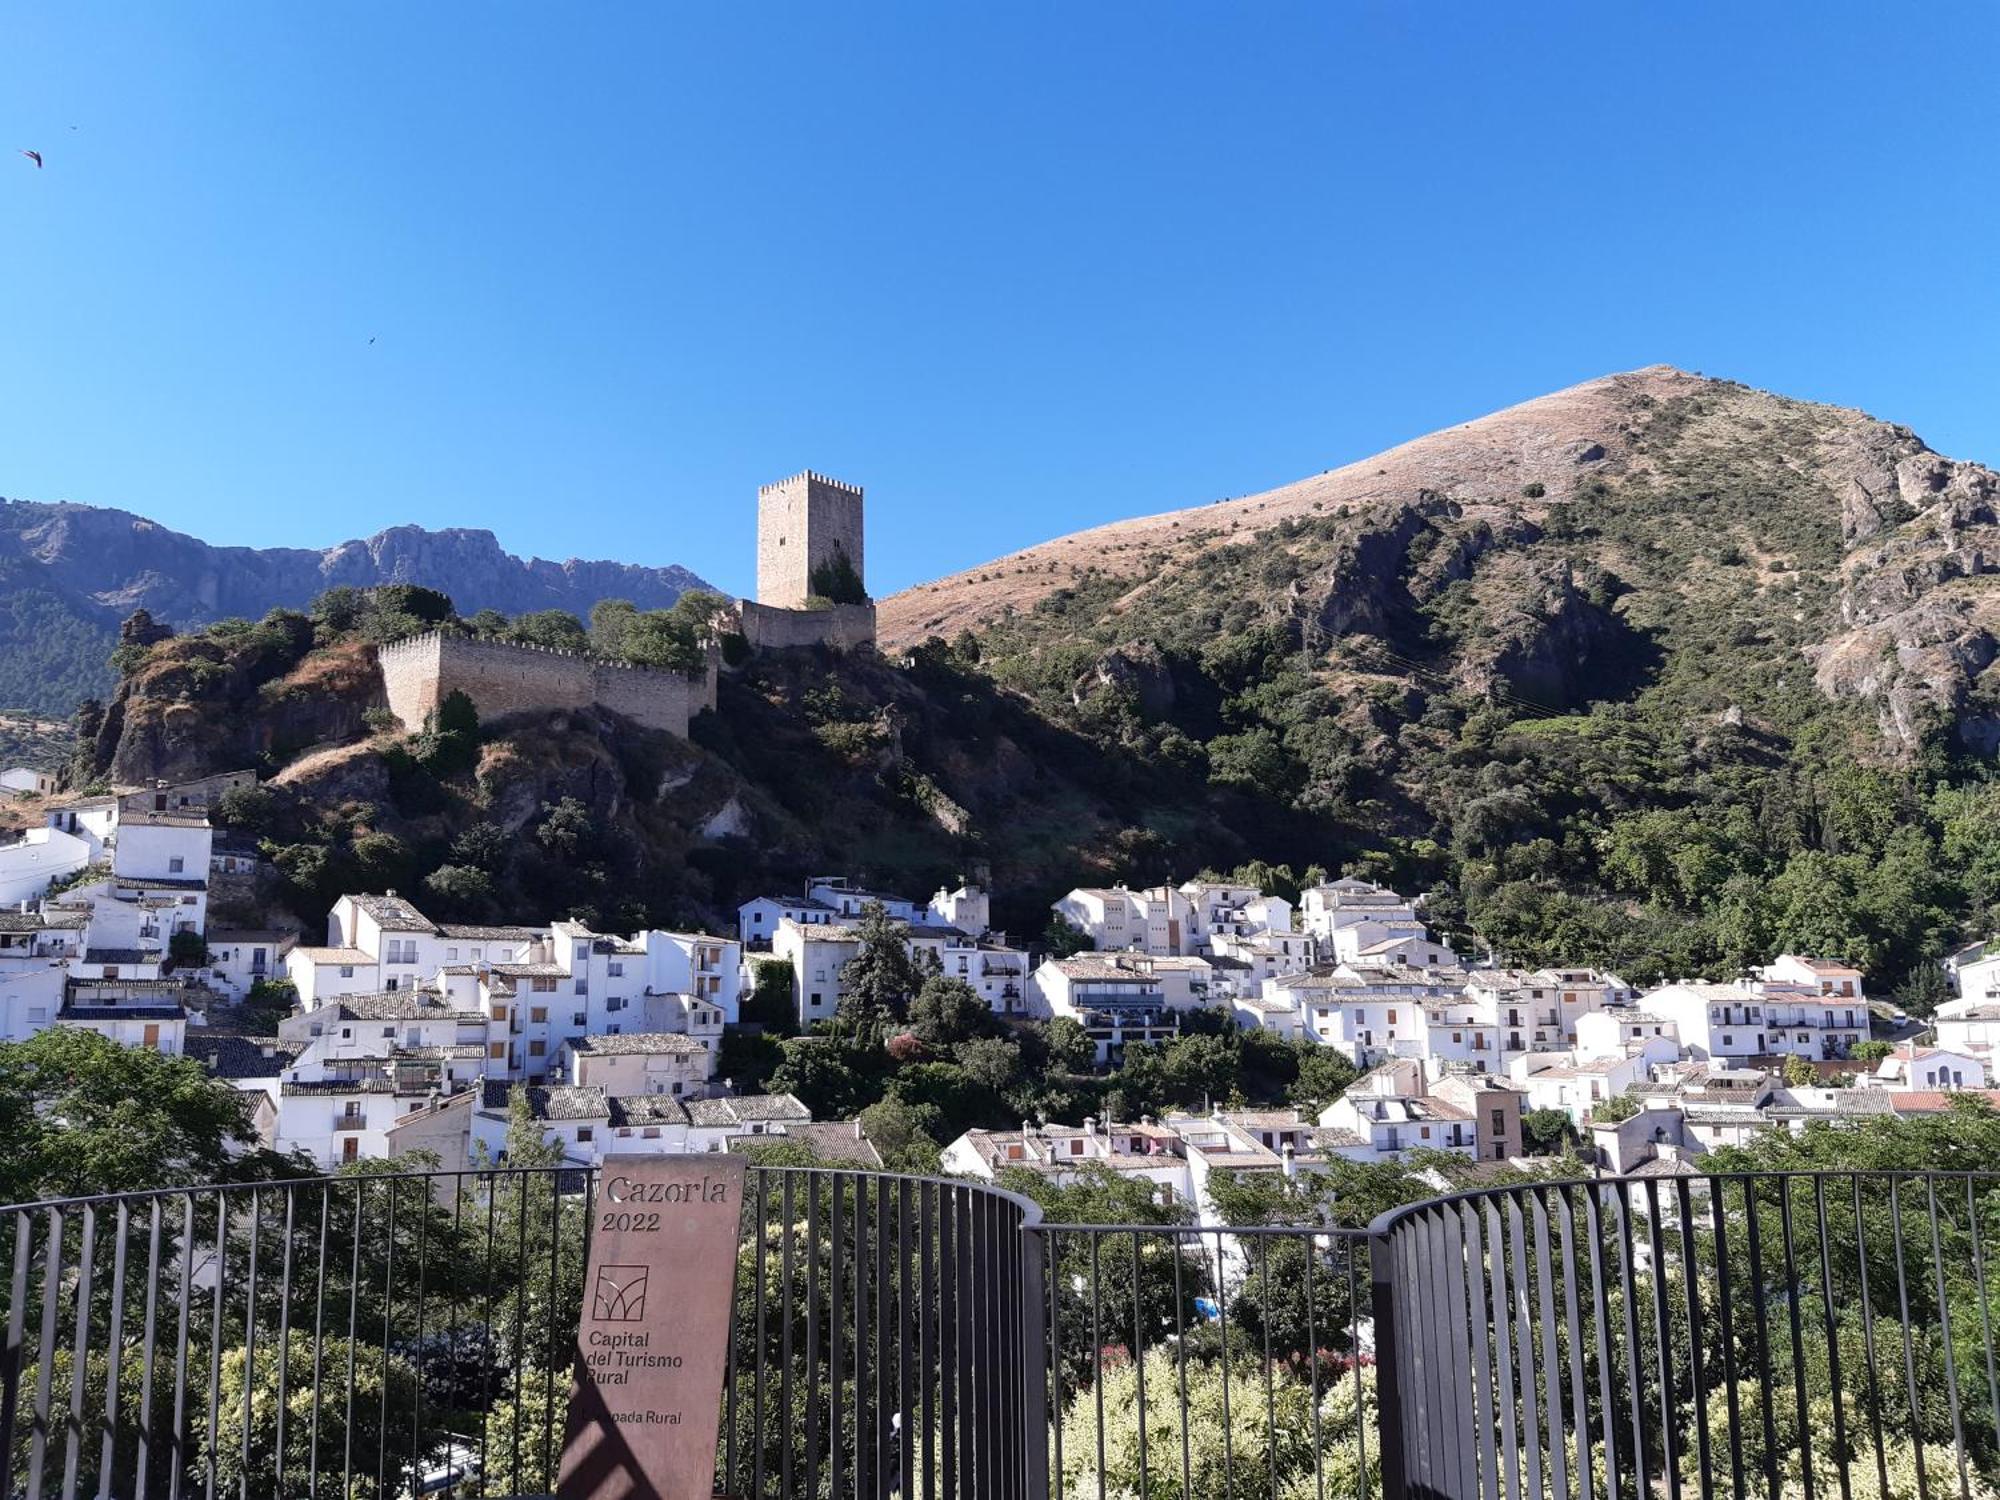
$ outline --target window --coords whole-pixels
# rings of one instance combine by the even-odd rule
[[[572,1024],[574,1027],[581,1028],[587,1025],[587,1013],[579,1011],[572,1014]]]
[[[1493,1108],[1490,1113],[1491,1129],[1496,1133],[1505,1133],[1505,1108]]]
[[[506,1021],[509,1017],[509,1008],[504,1004],[495,1001],[492,1006],[491,1014],[493,1019],[499,1021]]]
[[[528,1055],[532,1057],[540,1057],[546,1055],[546,1043],[540,1039],[532,1039],[528,1045]]]
[[[553,993],[556,989],[556,979],[552,976],[536,976],[531,979],[531,991],[541,993]]]
[[[1729,1034],[1724,1034],[1722,1038],[1722,1044],[1726,1047],[1730,1047],[1734,1045],[1733,1035]]]
[[[382,1037],[394,1040],[395,1030],[393,1025],[382,1027]]]
[[[659,1136],[659,1131],[657,1127],[648,1126],[642,1129],[641,1134],[641,1139],[657,1139]]]
[[[574,945],[574,962],[581,963],[587,963],[590,955],[589,943],[579,942]]]
[[[546,1023],[548,1013],[546,1006],[532,1006],[530,1012],[530,1021],[536,1023]]]
[[[621,1031],[621,1025],[617,1023],[613,1023],[606,1026],[607,1034],[612,1035],[618,1035]]]
[[[579,1126],[576,1138],[579,1143],[588,1143],[594,1139],[594,1128],[589,1126]]]
[[[574,983],[574,993],[580,996],[589,994],[588,977],[578,977]]]
[[[459,950],[455,947],[448,947],[446,950],[446,958],[447,962],[457,962],[459,955]]]
[[[354,967],[350,964],[344,964],[339,966],[339,977],[345,979],[351,979],[354,975]]]
[[[624,972],[622,961],[614,961],[607,962],[607,973],[609,977],[622,977]]]
[[[342,1039],[352,1039],[353,1034],[351,1027],[342,1027],[341,1034]]]
[[[169,859],[168,866],[170,875],[183,873],[185,864],[183,857],[176,856]]]

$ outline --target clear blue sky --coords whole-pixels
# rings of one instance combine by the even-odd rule
[[[1906,421],[1943,452],[2000,462],[1999,6],[1524,4],[824,4],[66,3],[0,4],[0,495],[124,506],[221,543],[321,545],[397,522],[489,526],[514,551],[685,563],[727,588],[751,586],[754,487],[808,465],[868,486],[870,583],[879,594],[1092,522],[1252,491],[1596,374],[1662,360]]]

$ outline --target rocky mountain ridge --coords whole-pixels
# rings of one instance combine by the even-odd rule
[[[1187,600],[1190,580],[1230,549],[1266,548],[1265,572],[1289,572],[1277,559],[1301,554],[1297,528],[1325,533],[1337,553],[1269,588],[1252,581],[1248,596],[1265,618],[1288,617],[1300,642],[1328,644],[1335,667],[1367,641],[1403,650],[1464,686],[1498,686],[1560,708],[1603,694],[1572,692],[1556,679],[1588,666],[1586,646],[1621,626],[1668,645],[1674,611],[1707,602],[1718,569],[1736,569],[1729,603],[1767,616],[1743,629],[1783,648],[1766,665],[1802,668],[1828,699],[1865,704],[1890,754],[1908,756],[1942,726],[1965,748],[1989,752],[2000,743],[2000,682],[1987,678],[2000,641],[2000,590],[1984,580],[2000,566],[2000,475],[1932,452],[1910,429],[1847,409],[1807,403],[1660,365],[1583,383],[1271,491],[1081,531],[891,597],[879,609],[885,644],[997,629],[1034,651],[1071,640],[1086,617],[1093,637],[1124,648],[1162,596]],[[1487,618],[1462,622],[1491,649],[1432,654],[1438,631],[1410,628],[1451,586],[1482,601]],[[1574,580],[1591,574],[1611,591],[1595,621],[1579,612]]]
[[[519,558],[504,551],[492,531],[464,528],[433,531],[407,524],[322,549],[217,546],[127,511],[76,504],[0,500],[0,663],[0,705],[67,714],[83,691],[105,692],[112,682],[103,665],[119,620],[138,607],[184,628],[234,616],[257,618],[274,607],[301,607],[329,587],[411,583],[445,591],[468,613],[487,607],[511,614],[563,608],[584,617],[602,597],[628,598],[642,608],[668,607],[685,590],[709,586],[683,566],[651,567],[599,560]]]

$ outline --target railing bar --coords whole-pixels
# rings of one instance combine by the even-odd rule
[[[1735,1353],[1732,1280],[1729,1268],[1729,1239],[1726,1218],[1726,1197],[1724,1182],[1711,1176],[1708,1180],[1711,1219],[1715,1244],[1718,1312],[1720,1327],[1725,1390],[1727,1441],[1735,1500],[1744,1500],[1745,1480],[1742,1452],[1740,1401]]]
[[[780,1389],[781,1437],[780,1463],[782,1491],[787,1497],[793,1493],[794,1456],[792,1399],[794,1310],[797,1305],[794,1284],[795,1205],[793,1175],[787,1174],[782,1178],[781,1207],[784,1234],[781,1243],[781,1278],[785,1300],[781,1329]]]
[[[1790,1180],[1780,1180],[1778,1185],[1781,1211],[1781,1230],[1788,1322],[1792,1353],[1795,1417],[1797,1423],[1800,1465],[1805,1500],[1814,1500],[1811,1427],[1807,1414],[1805,1355],[1802,1330],[1801,1295],[1796,1255]]]
[[[422,1478],[421,1430],[424,1399],[425,1336],[428,1269],[428,1230],[434,1207],[431,1184],[425,1181],[418,1186],[417,1281],[415,1301],[416,1315],[412,1359],[414,1370],[409,1467],[411,1488],[414,1493]],[[446,1458],[447,1473],[450,1467],[449,1448]]]
[[[275,1494],[286,1494],[285,1473],[285,1442],[290,1388],[289,1375],[289,1341],[296,1214],[296,1184],[288,1184],[284,1191],[284,1221],[280,1273],[277,1388],[275,1411],[274,1466]]]
[[[491,1368],[497,1353],[494,1336],[497,1275],[497,1213],[499,1182],[496,1175],[486,1174],[484,1181],[487,1201],[486,1250],[482,1327],[483,1350],[481,1356],[481,1404],[489,1404],[496,1395]],[[488,1493],[489,1469],[489,1423],[483,1416],[479,1423],[479,1491],[482,1496]]]
[[[833,1497],[840,1494],[843,1466],[843,1417],[845,1305],[842,1283],[845,1272],[845,1219],[841,1175],[824,1174],[830,1196],[828,1300],[829,1304],[828,1431],[828,1490]]]
[[[1941,1245],[1934,1176],[1926,1175],[1925,1183],[1934,1271],[1936,1277],[1945,1383],[1951,1417],[1956,1464],[1960,1478],[1961,1500],[1971,1500],[1965,1439],[1959,1395],[1951,1325],[1950,1304]]]
[[[1675,1380],[1672,1353],[1672,1337],[1667,1265],[1660,1224],[1660,1203],[1657,1178],[1647,1178],[1645,1184],[1648,1240],[1654,1308],[1655,1357],[1660,1386],[1660,1429],[1664,1468],[1670,1500],[1680,1500],[1679,1433],[1674,1407]]]
[[[180,1267],[178,1329],[175,1362],[174,1404],[169,1453],[170,1465],[168,1474],[169,1500],[177,1500],[186,1466],[184,1446],[187,1362],[192,1291],[191,1281],[196,1242],[195,1196],[190,1192],[183,1197],[184,1212],[179,1254]]]
[[[14,1455],[21,1364],[25,1349],[25,1308],[33,1237],[31,1212],[17,1209],[11,1213],[15,1229],[7,1325],[4,1349],[0,1349],[0,1495],[15,1494]]]
[[[937,1184],[926,1180],[919,1187],[920,1234],[919,1247],[921,1290],[919,1302],[921,1477],[924,1500],[935,1500],[937,1444],[934,1421],[938,1374],[940,1368],[939,1339],[941,1289],[938,1283],[939,1237],[941,1232]]]
[[[1764,1441],[1763,1449],[1769,1500],[1780,1500],[1777,1442],[1771,1396],[1772,1382],[1768,1313],[1756,1189],[1752,1181],[1743,1182],[1746,1224],[1746,1252],[1749,1266],[1757,1335],[1758,1382],[1758,1402],[1762,1418]]]
[[[895,1308],[895,1289],[891,1275],[889,1228],[891,1180],[882,1177],[876,1181],[874,1241],[876,1252],[874,1306],[876,1311],[875,1402],[875,1446],[874,1450],[875,1500],[887,1500],[895,1464],[893,1450],[895,1440],[891,1420],[892,1397],[889,1374],[892,1364],[898,1363],[896,1346],[891,1343],[891,1324]]]
[[[1922,1440],[1920,1398],[1915,1364],[1914,1333],[1911,1325],[1900,1201],[1901,1179],[1892,1179],[1890,1185],[1891,1219],[1903,1348],[1908,1393],[1909,1431],[1914,1453],[1919,1500],[1928,1500],[1929,1488]]]
[[[1418,1491],[1441,1488],[1430,1440],[1430,1417],[1436,1403],[1429,1389],[1432,1379],[1431,1302],[1418,1294],[1420,1263],[1415,1243],[1423,1228],[1421,1218],[1415,1214],[1400,1224],[1392,1237],[1396,1261],[1392,1281],[1399,1311],[1398,1330],[1402,1335],[1403,1371],[1396,1394],[1398,1406],[1409,1410],[1404,1429],[1404,1445],[1407,1450],[1410,1479]]]
[[[806,1363],[806,1407],[805,1491],[807,1495],[816,1497],[819,1492],[819,1437],[820,1433],[819,1352],[819,1185],[816,1173],[806,1177],[807,1199],[807,1223],[804,1268],[807,1282]]]
[[[346,1398],[343,1432],[343,1496],[351,1496],[353,1489],[353,1465],[355,1372],[358,1331],[362,1246],[366,1213],[366,1180],[357,1176],[355,1183],[351,1260],[348,1290],[349,1312],[345,1386]]]
[[[395,1258],[400,1178],[391,1176],[386,1185],[388,1204],[385,1229],[386,1246],[384,1267],[382,1345],[379,1367],[377,1486],[378,1496],[386,1492],[388,1436],[391,1424],[388,1401],[390,1385],[389,1363],[396,1289]],[[516,1339],[517,1366],[524,1357],[525,1339]],[[519,1279],[522,1291],[518,1294],[525,1306],[525,1274]],[[523,1225],[525,1233],[526,1184],[523,1180]],[[517,1386],[516,1412],[520,1411]],[[519,1483],[517,1462],[515,1480]]]
[[[527,1326],[528,1312],[529,1220],[531,1211],[529,1174],[514,1174],[514,1210],[516,1214],[516,1268],[513,1276],[514,1312],[509,1354],[513,1377],[513,1408],[517,1418],[510,1423],[509,1492],[517,1496],[530,1487],[523,1482],[522,1464],[523,1390],[529,1333]]]
[[[1710,1390],[1703,1348],[1703,1317],[1697,1278],[1699,1260],[1693,1202],[1690,1181],[1685,1176],[1675,1178],[1675,1201],[1680,1230],[1683,1287],[1688,1329],[1688,1366],[1693,1388],[1698,1480],[1703,1500],[1710,1500],[1714,1490],[1710,1432],[1707,1407]]]
[[[760,1171],[755,1177],[753,1263],[755,1326],[755,1361],[753,1366],[751,1455],[752,1495],[762,1500],[766,1491],[765,1417],[767,1365],[768,1360],[766,1263],[769,1243],[769,1177]],[[779,1423],[779,1430],[784,1431],[787,1423]]]
[[[224,1195],[216,1194],[217,1216],[214,1267],[215,1285],[211,1305],[211,1336],[209,1350],[208,1416],[205,1471],[205,1494],[212,1500],[216,1491],[220,1404],[220,1370],[222,1362],[223,1304],[227,1273],[227,1236],[229,1217],[229,1201]]]
[[[462,1298],[466,1284],[459,1268],[455,1264],[448,1283],[450,1288],[446,1313],[449,1331],[445,1347],[452,1368],[458,1367],[463,1357],[461,1343],[465,1324]],[[453,1198],[451,1244],[455,1255],[462,1252],[467,1244],[464,1237],[465,1175],[461,1172],[453,1175],[452,1188]],[[457,1441],[448,1439],[448,1467],[453,1466],[460,1449]],[[485,1417],[482,1412],[478,1419],[483,1430]],[[483,1489],[484,1477],[482,1472],[480,1483]]]
[[[556,1373],[562,1345],[558,1313],[561,1301],[562,1172],[549,1172],[547,1179],[551,1187],[550,1210],[549,1286],[546,1302],[547,1325],[545,1337],[544,1394],[543,1448],[542,1481],[553,1488],[557,1472],[557,1433],[561,1428],[556,1397]],[[735,1300],[732,1280],[730,1303],[730,1350],[734,1348],[734,1316]],[[586,1180],[584,1222],[587,1227],[594,1216],[590,1203],[590,1187]],[[423,1282],[419,1271],[419,1327],[421,1331]],[[587,1260],[579,1260],[579,1280],[587,1273]],[[733,1371],[733,1358],[725,1366]]]
[[[1316,1489],[1315,1500],[1325,1500],[1325,1479],[1324,1448],[1322,1437],[1319,1345],[1316,1332],[1314,1270],[1318,1255],[1317,1236],[1306,1239],[1305,1274],[1305,1307],[1314,1466]],[[1183,1471],[1183,1492],[1185,1496],[1188,1481]],[[1179,1289],[1177,1277],[1176,1290],[1177,1306]]]
[[[1521,1500],[1522,1467],[1515,1385],[1515,1362],[1507,1277],[1507,1255],[1505,1231],[1497,1202],[1489,1197],[1480,1204],[1484,1211],[1494,1343],[1494,1366],[1498,1381],[1501,1434],[1501,1480],[1506,1500]]]
[[[78,1279],[73,1304],[74,1328],[70,1400],[66,1416],[62,1492],[66,1500],[75,1494],[85,1405],[95,1266],[96,1210],[95,1205],[85,1205],[81,1217]]]
[[[240,1441],[239,1497],[248,1500],[254,1413],[257,1295],[260,1266],[262,1199],[259,1191],[253,1190],[250,1195],[250,1229],[248,1247],[248,1273],[246,1281],[243,1364],[242,1417]]]
[[[1497,1422],[1492,1361],[1492,1320],[1487,1297],[1487,1251],[1481,1218],[1475,1205],[1466,1202],[1457,1208],[1460,1236],[1464,1251],[1463,1280],[1469,1314],[1467,1351],[1471,1367],[1474,1429],[1479,1443],[1476,1466],[1477,1492],[1490,1500],[1497,1500],[1501,1487],[1495,1438]]]
[[[1230,1500],[1234,1497],[1234,1461],[1230,1379],[1231,1365],[1228,1332],[1227,1270],[1222,1235],[1218,1233],[1214,1235],[1215,1263],[1217,1268],[1216,1295],[1221,1350],[1225,1496]],[[1100,1499],[1103,1491],[1103,1429],[1100,1394],[1099,1438],[1098,1448]]]
[[[1575,1500],[1591,1500],[1594,1481],[1589,1430],[1589,1413],[1583,1349],[1585,1333],[1578,1282],[1581,1271],[1576,1253],[1575,1208],[1572,1190],[1567,1184],[1554,1189],[1554,1200],[1558,1207],[1557,1227],[1563,1273],[1564,1312],[1568,1333],[1571,1410],[1574,1416],[1572,1435],[1574,1447],[1573,1468]]]
[[[1096,1429],[1096,1463],[1098,1500],[1105,1500],[1106,1490],[1105,1460],[1106,1446],[1106,1428],[1103,1389],[1103,1339],[1101,1323],[1101,1238],[1094,1234],[1089,1237],[1091,1304],[1091,1334],[1092,1382]]]
[[[1444,1398],[1439,1412],[1447,1415],[1453,1439],[1448,1458],[1448,1472],[1455,1471],[1455,1483],[1458,1493],[1476,1492],[1478,1480],[1476,1442],[1467,1395],[1471,1372],[1465,1277],[1465,1248],[1456,1215],[1442,1209],[1429,1216],[1433,1227],[1433,1240],[1442,1273],[1442,1295],[1435,1299],[1438,1310],[1436,1324],[1440,1342],[1438,1372]]]
[[[1142,1259],[1139,1232],[1135,1230],[1132,1236],[1131,1271],[1132,1277],[1133,1321],[1132,1355],[1136,1378],[1137,1410],[1139,1415],[1138,1434],[1139,1489],[1141,1494],[1150,1493],[1149,1457],[1146,1432],[1148,1411],[1145,1388],[1141,1290],[1142,1276]]]
[[[156,1373],[158,1288],[163,1227],[163,1201],[156,1197],[149,1203],[148,1264],[142,1338],[140,1410],[133,1500],[145,1500],[150,1478],[153,1423],[153,1389]],[[0,1441],[11,1443],[12,1414],[10,1409],[0,1420]],[[4,1472],[0,1472],[0,1493],[11,1493],[11,1486]],[[4,1469],[4,1460],[0,1460],[0,1469]]]
[[[1621,1289],[1623,1293],[1629,1403],[1632,1437],[1631,1463],[1636,1495],[1642,1499],[1650,1492],[1649,1458],[1645,1436],[1644,1405],[1641,1393],[1643,1349],[1637,1317],[1637,1296],[1634,1283],[1634,1237],[1631,1222],[1631,1204],[1626,1183],[1612,1183],[1610,1189],[1618,1223]]]
[[[1975,1279],[1980,1310],[1988,1389],[1994,1424],[1994,1439],[1996,1448],[2000,1448],[2000,1376],[1996,1375],[1994,1338],[1991,1324],[1986,1277],[1984,1267],[1979,1207],[1972,1180],[1969,1176],[1966,1183],[1968,1212],[1968,1227],[1972,1242]]]
[[[1598,1378],[1600,1423],[1605,1459],[1605,1500],[1619,1500],[1621,1489],[1613,1390],[1615,1375],[1613,1343],[1615,1338],[1611,1321],[1603,1251],[1605,1241],[1601,1188],[1587,1187],[1583,1195],[1587,1229],[1586,1238],[1591,1268],[1593,1319],[1596,1332],[1596,1365]]]
[[[1531,1272],[1527,1250],[1524,1220],[1519,1197],[1511,1193],[1505,1195],[1505,1208],[1512,1273],[1512,1314],[1515,1325],[1514,1347],[1518,1366],[1518,1386],[1522,1405],[1521,1432],[1526,1449],[1526,1490],[1538,1500],[1545,1494],[1540,1432],[1542,1423],[1534,1373],[1535,1350],[1529,1285]]]
[[[1868,1254],[1866,1245],[1861,1178],[1858,1174],[1852,1180],[1858,1274],[1864,1333],[1864,1357],[1869,1395],[1868,1409],[1878,1476],[1879,1493],[1886,1496],[1890,1493],[1887,1475],[1886,1456],[1881,1418],[1881,1396],[1876,1365],[1874,1319],[1868,1273]]]
[[[1061,1252],[1055,1230],[1045,1233],[1045,1265],[1047,1284],[1047,1329],[1050,1378],[1053,1388],[1053,1417],[1052,1428],[1053,1450],[1051,1477],[1055,1500],[1064,1500],[1063,1430],[1065,1410],[1061,1348],[1059,1291]]]
[[[110,1494],[113,1478],[115,1443],[123,1360],[123,1324],[129,1219],[128,1201],[119,1199],[113,1221],[114,1248],[110,1292],[110,1316],[106,1342],[106,1382],[104,1404],[100,1416],[99,1467],[97,1477],[98,1494]]]
[[[959,1460],[970,1478],[976,1480],[980,1471],[974,1430],[976,1417],[973,1373],[976,1353],[973,1334],[976,1291],[973,1268],[974,1254],[970,1187],[962,1187],[954,1194],[955,1246],[954,1277],[957,1289],[955,1304],[955,1384]],[[978,1488],[970,1482],[962,1486],[968,1500],[981,1500]]]
[[[1368,1472],[1366,1438],[1367,1419],[1366,1389],[1362,1376],[1359,1287],[1354,1240],[1342,1240],[1348,1249],[1347,1280],[1352,1370],[1354,1377],[1356,1414],[1355,1428],[1357,1452],[1357,1485],[1365,1492]],[[1370,1294],[1370,1320],[1376,1331],[1378,1351],[1380,1346],[1380,1331],[1383,1325],[1383,1312],[1375,1303],[1371,1260],[1371,1275],[1367,1283]],[[1382,1406],[1380,1365],[1378,1360],[1378,1407]],[[1385,1488],[1391,1481],[1385,1476]]]
[[[1836,1473],[1842,1500],[1851,1500],[1849,1457],[1844,1417],[1845,1389],[1841,1380],[1839,1347],[1832,1291],[1833,1286],[1824,1178],[1814,1178],[1813,1183],[1815,1217],[1819,1248],[1823,1325],[1829,1372],[1829,1385],[1833,1393],[1832,1412],[1835,1451],[1839,1458]]]
[[[869,1319],[867,1270],[871,1260],[867,1235],[869,1215],[867,1177],[858,1173],[852,1177],[854,1200],[852,1221],[854,1281],[853,1313],[854,1317],[854,1500],[868,1500],[869,1459],[874,1423],[869,1407],[868,1329]]]
[[[1374,1323],[1378,1394],[1379,1451],[1382,1493],[1389,1498],[1408,1494],[1413,1477],[1403,1419],[1402,1392],[1408,1380],[1404,1373],[1406,1339],[1401,1314],[1403,1300],[1396,1295],[1399,1270],[1396,1234],[1386,1231],[1368,1235],[1370,1308]],[[1361,1381],[1356,1357],[1357,1410],[1366,1410],[1360,1401]],[[1360,1349],[1357,1328],[1356,1353]],[[1359,1470],[1366,1475],[1365,1461]]]
[[[39,1500],[42,1489],[52,1394],[54,1357],[57,1338],[65,1227],[61,1209],[49,1209],[47,1223],[47,1240],[42,1292],[42,1319],[38,1358],[38,1367],[27,1475],[27,1500]]]
[[[1552,1256],[1546,1190],[1524,1190],[1534,1221],[1533,1253],[1539,1271],[1535,1278],[1541,1317],[1541,1353],[1551,1494],[1562,1500],[1570,1493],[1568,1458],[1562,1397],[1562,1366],[1561,1339],[1555,1313],[1555,1287],[1556,1267]]]
[[[899,1394],[894,1432],[896,1447],[895,1483],[889,1487],[907,1497],[915,1464],[914,1444],[916,1419],[913,1397],[912,1369],[914,1350],[912,1342],[912,1305],[915,1300],[916,1246],[912,1236],[912,1183],[907,1177],[897,1181],[898,1295],[896,1308]],[[918,1303],[918,1321],[922,1320],[922,1308]]]
[[[1274,1372],[1272,1351],[1268,1264],[1269,1238],[1258,1240],[1259,1256],[1259,1296],[1263,1306],[1263,1355],[1267,1412],[1266,1443],[1271,1483],[1271,1500],[1277,1500],[1279,1475],[1278,1470]],[[1143,1391],[1143,1374],[1140,1376],[1140,1412],[1144,1412]],[[1135,1299],[1137,1291],[1137,1281],[1135,1273]],[[1144,1469],[1142,1454],[1142,1474]]]

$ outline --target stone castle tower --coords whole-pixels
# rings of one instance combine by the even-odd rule
[[[850,566],[857,587],[863,577],[863,490],[809,471],[759,489],[757,602],[780,609],[801,609],[812,595],[827,592],[823,586],[829,576],[843,575]]]

